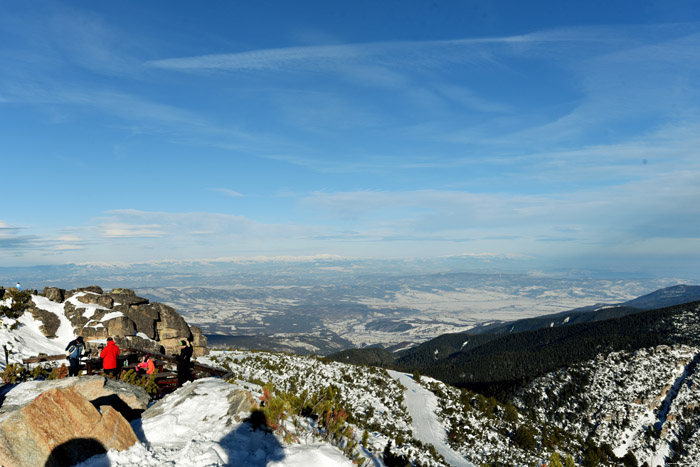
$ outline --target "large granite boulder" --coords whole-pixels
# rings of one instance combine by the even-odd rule
[[[117,310],[121,311],[131,320],[135,323],[137,330],[152,339],[157,339],[157,329],[156,324],[160,317],[158,309],[151,304],[141,304],[139,305],[122,305],[115,307],[115,311]]]
[[[110,336],[132,336],[136,334],[136,328],[134,322],[125,316],[120,316],[107,320],[104,324],[106,327]]]
[[[138,442],[136,435],[128,422],[117,410],[107,405],[96,408],[74,387],[51,389],[43,393],[26,406],[6,414],[0,418],[0,464],[6,467],[23,466],[58,466],[73,465],[110,449],[126,450]]]
[[[159,339],[162,341],[168,339],[191,339],[191,331],[185,320],[179,315],[175,309],[164,304],[160,303],[154,303],[152,305],[153,309],[157,310],[159,314],[159,320],[157,323],[157,328]]]
[[[44,381],[29,381],[16,386],[5,386],[0,389],[0,399],[5,399],[0,407],[0,420],[4,417],[7,413],[19,409],[31,400],[48,390],[72,388],[88,399],[97,407],[101,405],[111,405],[120,411],[125,417],[129,417],[135,412],[141,412],[147,408],[150,398],[145,389],[124,382],[101,376],[95,375]]]
[[[80,331],[80,335],[85,338],[86,341],[90,340],[101,339],[105,339],[110,336],[108,329],[104,324],[98,321],[89,321]]]
[[[117,344],[121,349],[128,349],[126,348],[138,349],[144,352],[154,354],[161,353],[161,347],[160,343],[154,340],[144,338],[140,336],[112,336]]]
[[[207,339],[200,328],[196,326],[190,326],[192,337],[193,355],[196,357],[203,356],[208,354],[207,343]]]
[[[54,302],[61,303],[65,300],[65,290],[55,287],[45,287],[43,290],[42,295],[48,299]]]

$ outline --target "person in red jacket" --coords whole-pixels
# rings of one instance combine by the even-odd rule
[[[117,346],[112,337],[108,337],[106,347],[101,351],[100,356],[103,360],[103,367],[105,375],[110,375],[114,377],[118,377],[117,358],[120,354],[120,348]]]

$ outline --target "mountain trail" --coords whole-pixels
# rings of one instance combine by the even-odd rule
[[[436,396],[431,392],[415,382],[409,374],[393,371],[389,371],[390,376],[397,380],[406,388],[404,402],[413,421],[412,426],[414,437],[422,442],[432,444],[452,467],[476,467],[460,454],[452,449],[447,442],[447,435],[445,427],[441,424],[434,412],[438,405]]]

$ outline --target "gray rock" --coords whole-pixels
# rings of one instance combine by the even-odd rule
[[[50,300],[58,303],[62,303],[65,299],[65,290],[55,287],[45,287],[42,293],[46,298]]]
[[[103,294],[103,292],[102,288],[96,285],[90,285],[92,286],[77,288],[78,289],[73,289],[65,293],[65,299],[67,299],[76,294],[80,292],[90,292],[98,294]]]
[[[112,310],[114,304],[114,300],[111,296],[103,295],[87,294],[77,298],[77,300],[83,303],[88,304],[93,304],[101,306]]]
[[[64,305],[64,313],[69,320],[75,329],[80,329],[88,323],[89,319],[83,316],[86,309],[84,308],[76,308],[71,302],[66,302]]]
[[[137,443],[138,439],[127,420],[113,406],[103,405],[97,409],[74,387],[48,389],[21,408],[9,413],[0,420],[0,464],[6,467],[25,466],[57,467],[77,464],[96,454],[105,453],[108,449],[125,450]]]
[[[136,328],[134,322],[125,316],[121,316],[110,319],[103,323],[107,329],[110,336],[133,336],[136,332]]]
[[[189,327],[184,319],[173,308],[161,303],[153,303],[152,305],[159,313],[159,320],[157,323],[158,336],[159,340],[184,338],[190,340],[192,335]]]
[[[112,298],[113,298],[114,302],[119,304],[128,306],[133,305],[142,305],[150,303],[148,299],[136,296],[135,292],[133,290],[120,288],[115,288],[110,293],[106,294]]]
[[[125,406],[134,411],[142,411],[146,409],[150,400],[149,396],[143,388],[101,376],[94,375],[43,381],[31,381],[12,386],[8,386],[0,388],[0,397],[4,396],[5,400],[0,408],[0,418],[6,413],[21,408],[42,393],[55,388],[67,388],[72,387],[96,406],[105,405],[104,401],[113,395],[121,401],[114,404],[120,406],[123,412]]]
[[[109,309],[112,309],[114,305],[114,299],[111,297],[106,295],[102,295],[98,297],[97,304],[101,306],[105,307]]]
[[[80,333],[86,340],[97,339],[106,339],[109,335],[108,329],[101,323],[92,321],[86,325],[82,328]]]
[[[125,305],[115,308],[122,312],[135,323],[137,331],[143,333],[152,339],[156,339],[156,323],[160,318],[160,314],[154,304],[131,305],[127,307]]]
[[[60,325],[60,321],[56,314],[34,307],[28,309],[34,318],[42,323],[40,326],[40,331],[47,337],[55,337],[55,334],[58,329]]]
[[[191,325],[190,329],[192,333],[192,339],[193,353],[195,357],[203,356],[209,354],[209,349],[207,349],[207,338],[202,332],[201,328]]]

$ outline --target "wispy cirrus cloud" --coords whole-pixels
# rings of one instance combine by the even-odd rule
[[[374,42],[316,46],[301,46],[263,49],[224,54],[208,54],[196,56],[163,59],[146,62],[146,66],[179,71],[220,71],[297,69],[326,67],[357,61],[375,61],[388,65],[434,66],[445,61],[473,62],[492,61],[494,57],[489,53],[492,49],[501,50],[514,54],[531,53],[541,55],[543,51],[552,50],[553,45],[566,46],[570,51],[574,44],[597,44],[597,51],[614,47],[610,43],[618,43],[623,40],[629,40],[620,29],[606,28],[570,28],[510,36],[456,39],[448,40]],[[576,52],[586,54],[592,53],[587,47]]]
[[[154,224],[138,224],[116,223],[99,224],[99,229],[103,237],[110,238],[154,238],[166,236],[167,232],[162,225]]]
[[[241,193],[231,189],[225,188],[208,188],[208,190],[214,192],[230,197],[242,197],[246,196]]]

